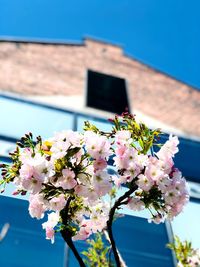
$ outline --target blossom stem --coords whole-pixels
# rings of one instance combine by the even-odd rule
[[[67,201],[66,206],[64,208],[60,213],[62,220],[63,225],[64,223],[65,228],[62,230],[60,232],[64,240],[72,251],[74,255],[79,263],[80,267],[86,267],[86,266],[83,261],[74,244],[72,240],[72,235],[69,229],[68,228],[68,214],[70,203],[73,199],[72,197],[69,197]]]
[[[116,211],[120,206],[124,204],[124,200],[126,200],[136,189],[137,191],[138,186],[135,184],[133,184],[131,188],[126,192],[120,198],[115,201],[115,203],[111,209],[109,215],[109,219],[107,222],[107,229],[110,240],[110,241],[112,248],[116,264],[117,267],[122,267],[121,263],[120,262],[120,258],[117,249],[115,241],[113,236],[112,225],[114,217]]]

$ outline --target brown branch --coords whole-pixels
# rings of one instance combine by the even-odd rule
[[[63,210],[62,209],[60,213],[62,220],[63,225],[64,223],[65,228],[62,230],[60,232],[62,236],[62,237],[72,251],[74,255],[79,263],[80,267],[86,267],[86,266],[83,261],[76,248],[72,240],[72,236],[71,232],[68,228],[68,214],[70,203],[73,199],[72,197],[69,197],[67,201],[66,205]]]
[[[109,219],[107,222],[107,229],[110,240],[110,241],[112,248],[116,264],[117,267],[122,267],[121,262],[120,264],[120,259],[115,242],[113,235],[112,226],[113,221],[115,213],[118,208],[125,203],[124,201],[128,198],[129,198],[131,194],[137,190],[138,186],[135,184],[133,184],[131,188],[120,197],[116,200],[114,205],[111,209],[109,213]]]
[[[121,266],[123,267],[127,267],[127,266],[120,253],[118,249],[117,248],[117,252],[119,256]],[[107,241],[111,244],[108,233],[105,229],[103,232],[104,232],[105,237]]]

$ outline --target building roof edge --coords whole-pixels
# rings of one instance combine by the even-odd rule
[[[58,39],[54,39],[54,40],[46,38],[41,39],[39,38],[30,38],[20,37],[4,36],[0,36],[0,43],[3,42],[24,43],[42,44],[47,45],[56,45],[77,46],[86,46],[86,40],[90,40],[95,42],[117,47],[121,49],[124,56],[139,63],[148,68],[156,72],[166,76],[189,87],[194,90],[199,92],[200,88],[188,82],[182,80],[176,77],[175,77],[167,72],[163,71],[159,69],[154,65],[145,61],[142,59],[137,58],[124,51],[124,47],[122,44],[118,43],[114,43],[105,39],[99,38],[93,36],[87,35],[86,35],[79,41],[71,40],[65,41],[67,40]]]

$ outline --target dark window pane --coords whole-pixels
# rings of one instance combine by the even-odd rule
[[[125,108],[129,110],[129,106],[126,88],[126,84],[125,79],[120,78],[88,70],[87,97],[86,104],[89,108],[90,107],[114,113],[120,114],[125,111]]]

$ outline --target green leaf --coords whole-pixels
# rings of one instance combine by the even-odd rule
[[[76,147],[74,148],[68,149],[67,153],[65,157],[66,158],[71,158],[72,157],[80,151],[81,147]]]

